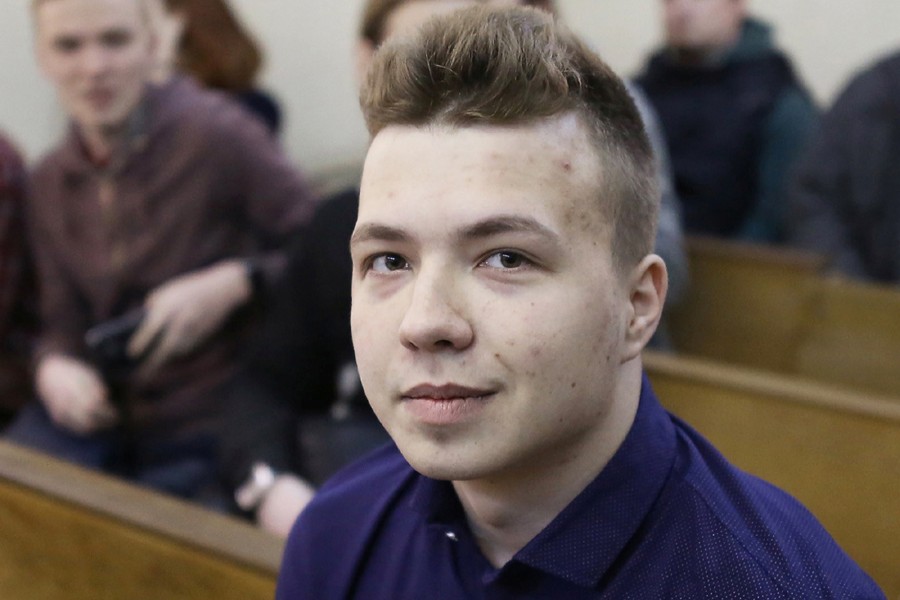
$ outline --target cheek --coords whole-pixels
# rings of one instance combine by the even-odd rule
[[[578,386],[580,380],[599,370],[609,369],[621,335],[621,324],[609,307],[592,302],[587,302],[577,310],[564,315],[557,312],[554,317],[542,320],[534,319],[524,330],[527,336],[520,340],[508,338],[505,346],[506,354],[515,357],[507,360],[514,364],[517,360],[524,368],[523,374],[529,377],[551,377],[554,385]]]

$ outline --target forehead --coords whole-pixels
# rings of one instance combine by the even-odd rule
[[[112,29],[143,30],[148,27],[146,8],[143,0],[44,0],[35,6],[35,23],[39,34],[46,36],[69,35],[81,36]]]
[[[524,214],[563,229],[571,222],[605,224],[600,197],[603,176],[598,154],[593,148],[580,118],[572,113],[524,126],[415,127],[394,125],[384,129],[374,138],[367,157],[361,184],[359,221],[393,221],[413,231],[437,230],[454,222],[480,218],[491,213]]]

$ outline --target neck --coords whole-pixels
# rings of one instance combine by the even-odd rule
[[[109,161],[116,148],[122,143],[126,136],[127,128],[124,124],[120,126],[107,128],[79,128],[80,133],[85,147],[92,161],[101,163]]]
[[[639,399],[641,382],[640,358],[632,360],[635,373],[621,378],[601,431],[591,432],[576,446],[567,445],[563,455],[550,449],[539,458],[533,458],[519,470],[488,478],[452,482],[466,514],[469,525],[480,548],[490,563],[498,568],[507,563],[512,557],[545,528],[597,477],[621,445],[633,423]]]
[[[715,47],[673,47],[671,50],[671,55],[676,63],[686,66],[694,67],[713,66],[723,62],[731,48],[730,46],[725,48],[717,46]]]

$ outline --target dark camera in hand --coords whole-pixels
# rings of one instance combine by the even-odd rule
[[[145,315],[145,311],[142,309],[129,312],[119,317],[105,321],[88,329],[85,335],[85,342],[97,366],[107,375],[124,375],[135,367],[138,361],[130,357],[127,352],[128,343],[131,337],[140,325]]]

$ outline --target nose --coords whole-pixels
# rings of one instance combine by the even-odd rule
[[[83,72],[87,75],[93,77],[97,77],[105,74],[109,67],[110,63],[110,57],[108,52],[100,45],[90,45],[84,49],[81,58],[81,67]]]
[[[459,292],[458,284],[452,276],[434,271],[429,272],[422,270],[418,273],[412,289],[411,296],[400,326],[399,332],[403,345],[408,349],[427,352],[458,351],[467,348],[474,340],[474,332],[465,307],[466,303]]]

